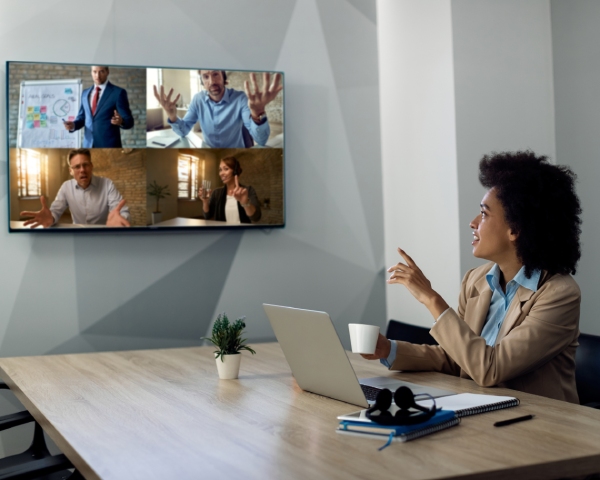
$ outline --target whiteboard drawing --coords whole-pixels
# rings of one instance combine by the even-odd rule
[[[21,81],[20,103],[17,138],[17,146],[21,148],[79,148],[81,144],[81,136],[79,132],[71,134],[64,129],[63,122],[68,121],[73,121],[80,107],[81,85],[81,79],[66,79],[62,80]]]

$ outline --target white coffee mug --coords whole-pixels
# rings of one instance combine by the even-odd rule
[[[364,354],[374,354],[380,330],[380,327],[372,325],[358,324],[349,324],[349,329],[352,352]]]

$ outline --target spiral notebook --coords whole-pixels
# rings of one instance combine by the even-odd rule
[[[454,411],[457,417],[461,417],[483,413],[496,410],[518,406],[519,404],[519,399],[515,397],[464,393],[438,398],[436,400],[436,407]],[[431,400],[416,401],[420,405],[431,409],[432,402]]]
[[[337,431],[338,433],[354,435],[370,438],[383,438],[387,437],[387,442],[380,449],[380,450],[388,446],[393,441],[405,442],[446,429],[459,424],[460,420],[453,411],[442,411],[437,412],[433,417],[422,423],[412,425],[394,426],[389,426],[377,424],[373,422],[368,423],[343,420],[341,421]]]

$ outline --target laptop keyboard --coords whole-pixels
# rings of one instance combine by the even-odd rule
[[[361,387],[365,396],[368,401],[375,401],[378,393],[383,389],[362,384],[361,383]]]

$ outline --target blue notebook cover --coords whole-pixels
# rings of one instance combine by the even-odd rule
[[[344,420],[340,422],[338,429],[344,431],[348,431],[379,435],[388,436],[391,434],[394,436],[406,435],[419,432],[423,430],[427,430],[449,421],[457,420],[453,425],[458,422],[455,412],[451,410],[438,410],[432,418],[424,422],[412,425],[393,426],[387,425],[381,425],[374,422],[356,422]]]
[[[406,442],[420,437],[434,433],[459,424],[460,420],[453,411],[438,410],[433,417],[425,422],[413,425],[397,426],[389,426],[377,424],[373,422],[369,423],[365,422],[356,422],[344,420],[340,422],[337,432],[343,434],[354,435],[371,438],[378,438],[387,437],[387,442],[378,449],[383,450],[394,441]]]

